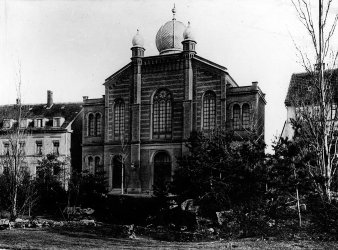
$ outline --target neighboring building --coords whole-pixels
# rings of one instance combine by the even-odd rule
[[[139,32],[132,39],[132,56],[130,62],[105,80],[105,95],[98,99],[83,98],[84,105],[82,161],[83,169],[95,173],[103,168],[107,178],[108,186],[110,193],[121,193],[123,188],[123,192],[132,193],[151,193],[156,182],[170,181],[177,164],[175,160],[188,151],[184,144],[192,131],[209,131],[219,127],[234,131],[238,134],[245,136],[246,131],[254,129],[264,138],[264,124],[265,96],[254,81],[250,86],[239,87],[226,68],[197,55],[195,49],[196,43],[190,25],[186,26],[181,22],[175,19],[175,9],[173,9],[174,18],[161,26],[156,36],[156,45],[159,51],[159,55],[144,57],[145,49],[143,39]],[[125,157],[123,170],[121,162],[121,151]]]
[[[24,164],[28,169],[32,176],[35,176],[38,163],[45,155],[52,153],[58,155],[60,160],[65,160],[69,163],[66,169],[68,174],[71,171],[70,166],[81,170],[81,155],[82,109],[82,103],[53,103],[53,92],[47,91],[47,103],[43,104],[21,105],[21,117],[19,114],[20,107],[19,103],[11,105],[6,105],[0,106],[0,156],[3,160],[9,152],[12,143],[17,137],[20,145],[20,152],[22,152]],[[20,133],[19,139],[13,132],[13,129],[19,127]],[[20,116],[21,118],[20,124],[17,123]],[[1,173],[5,169],[0,169]]]
[[[314,83],[314,73],[296,73],[292,75],[288,89],[287,95],[285,100],[285,104],[287,111],[287,118],[284,125],[281,135],[284,138],[289,137],[287,138],[292,139],[294,135],[294,131],[291,123],[292,119],[295,119],[297,114],[300,114],[302,108],[311,106],[316,110],[316,100],[319,96]],[[338,99],[338,68],[333,70],[325,70],[325,76],[332,84],[333,90],[331,110],[331,115],[332,119],[337,119],[336,114]]]

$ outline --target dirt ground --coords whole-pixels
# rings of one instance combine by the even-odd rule
[[[301,240],[299,241],[281,241],[273,240],[251,239],[253,238],[230,241],[196,242],[170,242],[155,240],[144,237],[137,237],[134,239],[110,237],[106,235],[100,235],[94,232],[89,233],[81,232],[76,232],[76,230],[35,229],[13,229],[0,231],[0,249],[331,249],[338,249],[338,242],[318,242]]]

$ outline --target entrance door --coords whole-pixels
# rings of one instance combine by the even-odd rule
[[[113,157],[112,162],[112,188],[115,189],[121,188],[122,180],[122,167],[121,156],[116,155],[116,156]]]
[[[170,155],[166,152],[160,152],[155,155],[154,160],[154,187],[157,188],[164,188],[168,185],[167,184],[171,182],[171,162]]]

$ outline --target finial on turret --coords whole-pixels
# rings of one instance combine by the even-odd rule
[[[144,45],[144,40],[142,36],[142,34],[141,36],[138,28],[137,31],[137,32],[135,36],[133,37],[132,42],[133,47],[137,46],[139,47],[143,47]]]
[[[176,11],[175,4],[174,2],[174,6],[172,10],[173,15],[173,19],[171,20],[176,20],[175,17]]]

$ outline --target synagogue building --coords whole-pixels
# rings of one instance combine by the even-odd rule
[[[255,131],[264,138],[265,95],[261,90],[256,81],[247,86],[239,86],[231,76],[226,67],[217,64],[197,54],[197,42],[189,23],[186,25],[175,18],[175,7],[173,11],[173,18],[160,27],[155,38],[156,44],[159,54],[146,56],[143,38],[139,31],[132,39],[131,60],[122,68],[115,72],[104,81],[105,93],[102,98],[94,99],[83,97],[82,169],[94,173],[103,171],[106,176],[108,188],[111,194],[132,193],[138,193],[151,194],[157,183],[170,181],[177,165],[177,159],[188,152],[184,144],[192,131],[203,131],[207,132],[217,128],[221,128],[233,131],[243,137],[247,131]]]

